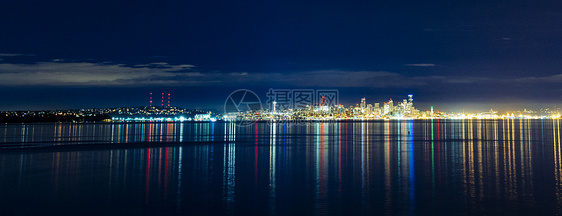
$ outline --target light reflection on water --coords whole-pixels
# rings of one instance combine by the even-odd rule
[[[0,214],[134,214],[231,214],[236,215],[259,214],[309,214],[324,215],[380,213],[389,215],[438,214],[562,214],[562,158],[560,136],[560,120],[516,120],[447,120],[311,123],[295,125],[258,123],[249,127],[240,127],[230,123],[150,123],[128,124],[14,124],[0,125],[0,147],[0,192]]]
[[[157,142],[214,142],[216,137],[221,135],[215,131],[215,123],[135,123],[113,124],[102,123],[96,124],[86,124],[54,123],[52,124],[10,124],[0,125],[2,140],[0,147],[5,146],[13,147],[15,145],[23,145],[20,147],[32,147],[53,145],[105,143],[134,143]]]

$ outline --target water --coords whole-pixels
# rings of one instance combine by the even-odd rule
[[[560,120],[412,120],[398,121],[285,124],[259,123],[246,128],[227,123],[189,123],[9,124],[0,125],[0,215],[245,215],[530,215],[562,215],[562,151],[560,133]]]

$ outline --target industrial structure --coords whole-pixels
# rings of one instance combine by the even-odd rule
[[[161,104],[160,102],[161,107],[165,107],[166,104],[168,108],[169,107],[171,106],[171,93],[167,93],[167,95],[163,92],[161,94]],[[151,91],[149,94],[149,106],[152,107],[153,105],[153,94]],[[167,96],[167,100],[166,101],[166,96]],[[166,102],[168,103],[165,103]]]

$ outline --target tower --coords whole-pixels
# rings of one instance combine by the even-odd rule
[[[168,94],[168,99],[167,103],[168,101],[167,106],[170,107],[170,98],[171,94],[169,92]]]
[[[153,103],[152,96],[152,92],[150,92],[150,96],[148,97],[150,97],[149,104],[151,108],[152,106],[152,101]]]
[[[434,117],[434,109],[432,105],[431,107],[430,116],[433,117]]]

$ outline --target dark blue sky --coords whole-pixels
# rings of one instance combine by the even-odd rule
[[[562,3],[558,1],[258,1],[165,1],[5,1],[0,9],[0,93],[4,99],[0,104],[0,110],[105,107],[147,105],[148,92],[169,92],[173,94],[172,104],[192,108],[220,108],[230,92],[240,88],[253,90],[265,99],[267,88],[339,89],[341,102],[348,105],[357,103],[363,95],[370,103],[402,98],[413,92],[418,108],[428,109],[431,104],[445,110],[502,108],[513,104],[519,108],[562,105]]]

